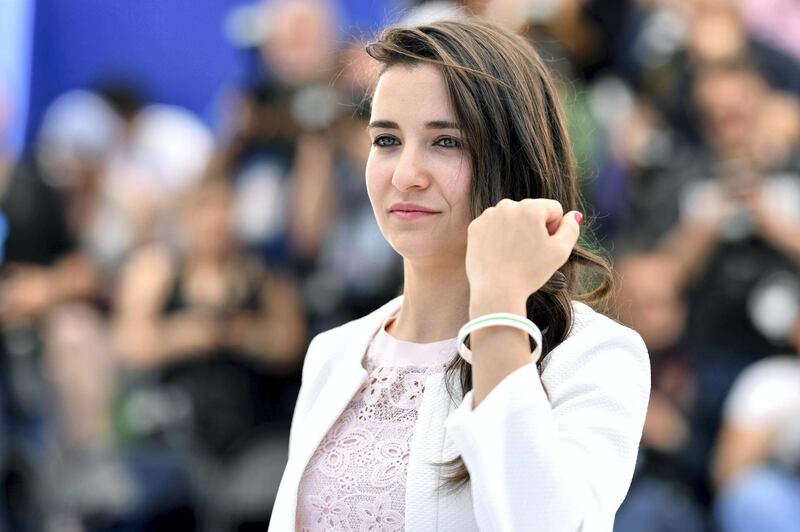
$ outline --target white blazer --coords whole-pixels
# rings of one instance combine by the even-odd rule
[[[615,513],[626,495],[632,477],[650,392],[649,356],[640,335],[578,302],[573,302],[574,324],[568,338],[546,356],[541,376],[533,362],[515,371],[498,384],[477,408],[473,409],[471,391],[457,405],[446,391],[442,374],[428,376],[411,444],[406,489],[405,530],[412,532],[461,532],[479,530],[486,532],[611,532]],[[302,383],[291,428],[289,455],[270,523],[269,532],[294,532],[299,484],[307,464],[320,443],[366,378],[361,362],[371,339],[386,319],[398,310],[403,298],[398,297],[367,316],[316,336],[309,346],[303,369]],[[456,493],[440,488],[442,470],[434,465],[458,456],[462,457],[471,477],[469,487]]]

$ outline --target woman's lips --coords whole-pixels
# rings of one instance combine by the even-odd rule
[[[438,212],[424,206],[412,203],[404,202],[392,205],[389,210],[391,215],[400,220],[414,220],[433,215],[438,214]]]
[[[439,213],[434,212],[424,211],[395,210],[389,212],[391,215],[401,220],[414,220],[425,217],[432,216]]]

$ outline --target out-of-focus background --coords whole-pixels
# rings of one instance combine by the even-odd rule
[[[453,2],[354,0],[141,0],[0,0],[0,235],[4,240],[0,286],[0,531],[264,531],[286,457],[288,429],[305,348],[312,335],[368,312],[399,292],[402,264],[377,231],[363,185],[368,107],[363,101],[376,74],[362,49],[384,25],[480,13],[530,38],[554,72],[565,105],[596,245],[612,260],[620,275],[615,312],[644,337],[652,357],[653,391],[634,482],[617,518],[615,532],[800,531],[800,50],[800,4],[795,0],[480,0]]]

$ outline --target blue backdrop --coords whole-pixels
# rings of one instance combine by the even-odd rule
[[[215,96],[225,84],[241,80],[248,69],[248,59],[245,53],[232,47],[223,34],[224,18],[233,6],[252,3],[241,0],[36,0],[32,59],[30,69],[29,111],[26,140],[32,140],[44,109],[55,97],[68,89],[93,86],[97,82],[113,78],[133,79],[137,82],[148,100],[182,105],[210,119]],[[398,1],[370,0],[340,0],[345,33],[353,35],[371,32],[398,13]]]
[[[0,88],[13,106],[11,120],[7,130],[0,128],[0,145],[4,149],[9,149],[14,154],[18,153],[23,144],[25,125],[27,115],[30,67],[31,61],[32,35],[34,11],[33,0],[0,0]]]

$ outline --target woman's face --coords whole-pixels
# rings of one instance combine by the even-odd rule
[[[471,173],[471,166],[456,119],[451,107],[442,75],[437,68],[429,65],[419,65],[414,67],[395,66],[386,70],[380,78],[373,97],[371,118],[368,130],[372,145],[366,168],[366,180],[369,197],[379,226],[385,238],[405,259],[429,262],[463,261],[467,237],[467,228],[471,220],[469,196]]]

